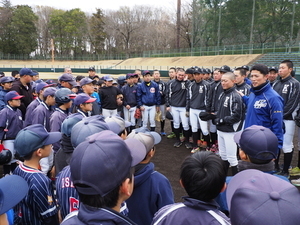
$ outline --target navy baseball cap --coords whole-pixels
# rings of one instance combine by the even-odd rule
[[[27,75],[34,76],[38,75],[38,73],[31,70],[32,69],[26,68],[22,68],[19,73],[21,77],[22,76]]]
[[[118,134],[124,131],[127,127],[131,126],[131,123],[130,122],[125,120],[121,117],[118,115],[114,115],[116,116],[110,116],[105,118],[105,122],[109,123],[110,122],[115,122],[118,126],[118,132],[115,132]]]
[[[117,132],[119,128],[118,126],[119,125],[114,122],[107,123],[104,121],[104,117],[99,115],[94,115],[96,116],[86,117],[84,118],[79,122],[74,125],[71,131],[71,141],[72,145],[74,148],[78,146],[81,143],[89,136],[96,133],[100,132],[104,130],[112,130],[113,132],[118,134]]]
[[[61,88],[57,90],[56,91],[54,97],[55,95],[55,101],[58,103],[67,103],[71,101],[71,99],[70,95],[72,95],[73,94],[71,90],[67,88]]]
[[[72,114],[66,118],[63,122],[61,126],[61,133],[69,137],[71,136],[71,132],[74,125],[80,121],[82,120],[82,119],[81,115],[73,114]]]
[[[46,145],[52,144],[58,142],[61,138],[61,133],[59,132],[47,132],[47,131],[43,125],[39,124],[35,124],[27,127],[19,131],[15,140],[14,145],[15,148],[18,153],[21,157],[27,156],[29,154]]]
[[[143,144],[137,140],[133,139],[128,139],[124,140],[116,134],[109,130],[104,130],[104,131],[91,135],[83,142],[76,147],[73,153],[70,163],[70,169],[73,182],[78,192],[87,195],[94,195],[98,194],[103,197],[119,186],[126,178],[130,172],[130,168],[141,162],[146,157],[146,150]],[[76,184],[82,184],[87,185],[83,187]]]
[[[97,99],[96,98],[92,98],[88,95],[84,93],[80,93],[82,94],[79,94],[75,97],[74,102],[74,104],[78,106],[79,105],[84,103],[88,103],[93,102]]]
[[[225,65],[223,66],[218,70],[221,72],[225,72],[223,73],[230,72],[231,72],[231,70],[229,66]]]
[[[0,215],[4,214],[5,213],[16,205],[27,195],[28,191],[28,185],[24,178],[20,176],[16,175],[10,175],[4,177],[0,179]]]
[[[104,77],[103,75],[103,80],[108,81],[113,81],[113,78],[109,75],[105,75]]]
[[[0,83],[3,83],[1,84],[6,83],[10,83],[14,81],[15,79],[13,77],[9,76],[5,76],[0,79]]]
[[[195,73],[199,74],[202,74],[203,72],[201,68],[197,67],[195,69],[194,67],[193,74],[197,74]]]
[[[152,75],[150,74],[152,73],[148,70],[144,70],[142,73],[143,77],[144,76],[148,74]]]
[[[128,79],[132,77],[138,77],[138,75],[136,74],[131,73],[127,73],[126,75],[126,79]]]
[[[64,73],[66,74],[62,74],[59,78],[59,81],[64,81],[69,83],[73,86],[77,86],[78,85],[76,81],[75,80],[74,76],[72,74]]]
[[[48,87],[48,84],[44,82],[39,82],[41,83],[36,84],[36,93],[38,93],[38,95],[43,88]]]
[[[93,67],[89,67],[88,71],[95,71],[95,68]]]
[[[278,140],[276,136],[269,128],[264,128],[266,127],[256,125],[252,125],[241,132],[236,133],[234,136],[234,140],[246,154],[253,158],[263,160],[270,160],[275,159],[277,158],[278,150]]]
[[[10,100],[20,99],[24,97],[23,95],[19,95],[19,93],[15,91],[9,91],[4,97],[5,102],[8,102]]]
[[[146,128],[143,127],[135,129],[127,136],[127,138],[125,139],[132,138],[139,140],[142,144],[143,143],[146,149],[147,153],[157,144],[161,142],[161,137],[158,133],[153,131],[150,131]]]
[[[45,97],[49,96],[54,96],[57,90],[56,88],[52,87],[48,87],[44,90],[43,95],[43,97],[47,98]]]
[[[251,169],[247,169],[233,176],[228,185],[226,193],[227,203],[229,207],[231,224],[236,225],[271,224],[282,225],[295,225],[299,224],[300,218],[299,208],[300,196],[298,189],[289,182],[273,175],[257,170]]]
[[[53,79],[49,79],[45,81],[48,85],[56,85],[58,83],[55,83]]]
[[[81,79],[79,83],[80,83],[80,87],[81,86],[92,83],[95,84],[96,82],[96,80],[93,80],[87,77],[86,77],[82,79]]]
[[[278,68],[274,66],[270,67],[268,69],[269,73],[271,71],[275,71],[277,73],[278,72]]]
[[[193,74],[195,69],[199,68],[197,67],[192,67],[185,70],[186,75],[187,74]]]

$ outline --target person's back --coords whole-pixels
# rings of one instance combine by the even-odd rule
[[[184,197],[184,202],[165,206],[160,210],[158,212],[155,216],[152,223],[154,225],[181,224],[188,225],[201,224],[205,225],[210,224],[230,224],[229,220],[222,212],[218,210],[218,204],[213,200],[225,187],[225,180],[226,176],[225,169],[221,159],[212,152],[203,151],[197,152],[186,158],[181,167],[180,182],[188,194],[188,197]]]

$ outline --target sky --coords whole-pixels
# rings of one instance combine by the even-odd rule
[[[176,9],[177,5],[177,0],[74,0],[19,0],[10,0],[13,6],[16,5],[25,5],[34,6],[38,5],[43,6],[50,6],[59,9],[67,10],[71,9],[78,8],[85,12],[91,13],[95,12],[95,8],[99,8],[105,10],[116,10],[120,8],[120,6],[127,6],[132,7],[135,5],[146,5],[156,7],[161,7],[171,9]],[[181,0],[182,4],[183,3],[189,0]]]

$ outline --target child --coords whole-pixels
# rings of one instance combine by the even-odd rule
[[[155,153],[155,149],[154,145],[158,144],[161,140],[161,136],[156,132],[151,132],[147,129],[143,128],[139,128],[132,131],[126,138],[133,138],[138,140],[144,144],[147,152],[146,156],[135,168],[134,179],[135,183],[134,186],[134,191],[131,197],[126,201],[129,211],[128,217],[138,224],[150,225],[152,221],[154,214],[161,208],[166,205],[174,203],[174,198],[171,185],[166,177],[160,173],[154,170],[154,165],[151,161]]]
[[[197,224],[201,225],[212,224],[230,224],[229,220],[218,208],[218,204],[213,199],[226,188],[225,181],[226,178],[225,167],[221,159],[212,152],[202,151],[201,152],[197,152],[185,159],[181,167],[180,178],[180,182],[186,191],[189,197],[184,197],[185,202],[168,205],[164,207],[156,213],[152,224],[158,225],[179,224],[192,225]]]
[[[17,136],[15,142],[15,148],[19,155],[24,158],[24,163],[22,163],[15,169],[14,174],[21,176],[27,181],[30,190],[26,196],[14,210],[16,215],[19,215],[15,222],[17,224],[46,225],[59,225],[57,214],[58,210],[56,206],[56,202],[53,191],[51,180],[39,170],[39,163],[41,159],[50,155],[52,144],[60,140],[61,136],[60,132],[54,132],[48,133],[42,124],[35,124],[22,129]]]
[[[55,93],[55,101],[57,105],[57,106],[54,111],[50,118],[50,131],[53,132],[60,132],[61,130],[61,125],[68,115],[70,115],[70,109],[72,105],[72,101],[70,97],[72,93],[70,89],[66,88],[60,88],[62,89],[58,89]],[[53,149],[56,153],[58,151],[60,147],[60,143],[58,142],[53,144]]]
[[[74,105],[75,105],[77,109],[77,113],[74,114],[74,116],[79,115],[83,116],[82,117],[82,118],[91,116],[91,112],[93,107],[92,103],[97,99],[93,98],[92,98],[88,95],[84,93],[81,93],[76,96],[74,100]]]
[[[12,86],[12,81],[13,83],[14,79],[13,77],[2,77],[0,80],[1,87],[0,88],[0,110],[1,110],[5,107],[6,103],[4,99],[5,95],[9,92]]]
[[[9,174],[13,172],[17,165],[15,157],[14,141],[18,133],[23,127],[22,114],[20,110],[18,108],[21,103],[20,99],[24,96],[19,95],[16,91],[9,91],[5,96],[5,102],[7,103],[6,107],[2,110],[0,112],[0,135],[1,141],[5,148],[10,150],[12,154],[12,158],[9,164],[3,165],[3,171],[4,175]]]

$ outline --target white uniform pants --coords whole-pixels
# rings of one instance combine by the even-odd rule
[[[160,106],[161,115],[161,119],[162,121],[165,120],[166,116],[165,118],[166,112],[165,113],[166,109],[165,105],[160,105],[159,108]]]
[[[216,133],[217,131],[216,124],[215,126],[212,122],[212,120],[207,121],[209,122],[209,129],[211,133]]]
[[[131,126],[135,126],[136,125],[136,121],[135,123],[136,119],[135,120],[134,116],[136,109],[136,105],[135,107],[131,107],[129,110],[125,107],[123,107],[124,117],[125,121],[129,121],[131,124]]]
[[[112,110],[106,109],[102,109],[102,114],[104,117],[105,118],[109,117],[110,116],[116,116],[117,114],[117,109]]]
[[[197,132],[199,128],[199,126],[202,132],[205,136],[209,134],[208,127],[208,122],[206,121],[201,120],[199,116],[200,112],[205,112],[205,110],[191,109],[190,110],[189,115],[191,127],[192,127],[192,132]]]
[[[283,120],[285,125],[285,132],[283,136],[283,145],[282,149],[284,153],[288,153],[292,152],[292,151],[294,147],[293,143],[293,139],[295,131],[295,125],[296,127],[294,120]]]
[[[149,106],[143,105],[144,109],[144,111],[142,111],[142,115],[143,127],[146,128],[147,128],[148,122],[148,118],[150,122],[150,127],[154,127],[156,126],[155,121],[156,106],[155,105],[153,106]]]
[[[222,159],[229,162],[231,166],[237,166],[238,162],[237,157],[237,146],[233,138],[236,133],[237,132],[224,132],[217,130],[218,138],[219,153]]]
[[[55,151],[51,150],[50,155],[47,157],[40,159],[39,164],[40,162],[41,170],[43,172],[46,176],[48,172],[52,169],[54,158],[54,152]]]
[[[190,118],[186,117],[186,108],[184,107],[177,107],[171,106],[171,111],[173,116],[173,120],[174,128],[177,129],[180,127],[180,120],[182,123],[183,128],[185,131],[189,130],[189,119]]]

